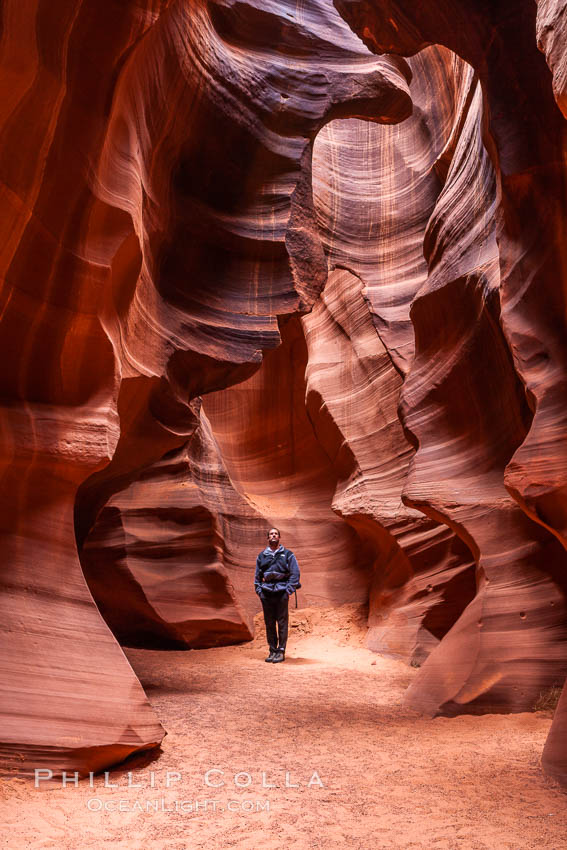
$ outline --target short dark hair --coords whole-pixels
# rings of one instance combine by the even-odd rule
[[[267,533],[267,537],[269,537],[269,535],[272,530],[276,530],[278,533],[278,537],[281,537],[281,533],[279,529],[276,527],[274,526],[270,528]]]

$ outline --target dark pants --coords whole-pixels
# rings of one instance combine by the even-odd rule
[[[288,606],[289,598],[288,594],[285,590],[278,593],[270,593],[263,591],[262,603],[266,630],[267,641],[271,651],[275,651],[279,648],[285,650],[287,641],[288,631]]]

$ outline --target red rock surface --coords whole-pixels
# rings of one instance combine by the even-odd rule
[[[10,640],[2,643],[3,684],[10,689],[2,702],[5,761],[16,756],[22,770],[49,754],[53,766],[87,768],[111,763],[131,750],[156,745],[163,734],[125,657],[100,618],[81,574],[73,531],[74,496],[83,481],[75,511],[80,544],[105,501],[167,452],[182,446],[197,427],[190,398],[241,379],[259,366],[262,351],[279,343],[276,317],[309,302],[325,280],[325,266],[310,206],[310,143],[323,123],[335,115],[359,115],[382,121],[401,121],[411,109],[403,62],[373,57],[327,4],[313,4],[311,13],[287,26],[283,7],[225,2],[81,4],[63,0],[56,6],[8,4],[3,21],[1,57],[3,71],[2,194],[4,204],[2,350],[11,367],[3,376],[4,549],[8,566],[3,584],[2,615]],[[178,621],[180,614],[169,610],[164,619]],[[267,38],[274,49],[258,52]]]
[[[541,690],[566,678],[567,515],[564,132],[565,78],[562,4],[546,0],[535,3],[391,0],[310,0],[306,3],[227,0],[106,4],[17,5],[10,0],[5,11],[0,47],[4,99],[0,122],[3,228],[1,346],[10,368],[3,372],[3,543],[6,561],[0,604],[8,637],[0,651],[6,695],[1,706],[3,766],[89,770],[113,763],[133,750],[156,746],[164,734],[115,638],[134,646],[202,647],[247,639],[256,605],[250,571],[267,525],[276,524],[300,561],[305,604],[369,603],[368,646],[423,665],[407,694],[408,704],[430,713],[530,709]],[[567,782],[563,697],[543,756],[547,771]]]
[[[305,405],[305,373],[308,353],[300,322],[292,318],[282,328],[282,346],[266,355],[261,369],[249,380],[225,391],[205,396],[203,405],[232,482],[236,488],[265,520],[264,529],[275,523],[280,530],[283,543],[294,551],[301,568],[301,604],[334,604],[366,601],[371,578],[370,555],[350,526],[334,514],[331,505],[337,482],[337,473],[324,448],[318,440]],[[256,537],[256,554],[264,543],[265,537]]]
[[[567,18],[566,13],[567,5],[564,0],[537,0],[537,7],[536,34],[538,47],[544,54],[553,75],[553,91],[558,104],[563,114],[567,116]]]
[[[152,466],[134,482],[111,498],[102,509],[82,551],[81,560],[87,580],[103,616],[122,645],[171,648],[200,648],[252,639],[252,622],[239,600],[226,569],[248,569],[256,554],[254,545],[244,545],[247,539],[260,538],[265,529],[261,520],[234,489],[219,456],[204,416],[203,422],[186,446]]]
[[[317,137],[314,160],[314,199],[331,264],[347,267],[357,277],[334,274],[311,314],[303,318],[311,351],[308,372],[313,422],[318,418],[322,441],[324,425],[316,410],[320,406],[354,454],[333,504],[374,547],[376,559],[371,597],[369,646],[416,662],[424,660],[475,593],[471,553],[447,527],[402,504],[402,491],[414,449],[405,437],[397,413],[402,383],[413,357],[414,335],[409,316],[410,302],[427,278],[427,265],[422,254],[426,225],[441,187],[452,140],[457,133],[473,72],[448,51],[432,48],[411,59],[413,115],[402,124],[387,128],[356,121],[332,122]]]
[[[503,380],[506,344],[531,412],[527,422],[509,395],[497,418],[484,419],[487,369],[475,379],[459,356],[453,368],[448,352],[438,345],[439,331],[446,332],[448,315],[442,291],[454,285],[466,288],[469,314],[481,317],[478,330],[454,340],[461,352],[489,353],[487,335],[479,337],[483,323],[493,328],[499,311],[485,309],[491,276],[478,266],[488,260],[486,236],[473,246],[471,226],[482,227],[489,206],[476,195],[455,194],[451,216],[450,196],[440,208],[425,246],[431,277],[412,310],[417,340],[414,394],[410,383],[405,394],[405,418],[419,440],[425,438],[426,414],[432,403],[444,422],[441,442],[446,454],[465,437],[464,427],[470,420],[470,407],[453,418],[442,401],[450,365],[453,400],[461,401],[464,375],[483,408],[471,446],[470,427],[454,464],[446,465],[466,498],[439,489],[427,472],[427,445],[409,480],[405,498],[431,512],[451,508],[451,522],[462,524],[463,507],[474,519],[461,527],[477,541],[487,533],[486,545],[476,555],[482,571],[478,595],[462,622],[448,637],[429,663],[429,681],[412,688],[415,701],[434,705],[454,687],[453,665],[467,664],[469,684],[456,698],[466,701],[503,683],[499,656],[519,669],[518,694],[526,681],[530,691],[549,660],[564,661],[564,627],[565,572],[564,551],[526,522],[525,514],[565,543],[565,499],[567,472],[565,445],[565,333],[559,317],[564,315],[565,225],[563,147],[564,123],[552,98],[551,77],[535,45],[536,9],[532,4],[503,3],[492,7],[449,0],[434,4],[392,0],[385,4],[340,0],[335,4],[373,50],[411,55],[430,43],[444,44],[469,62],[479,74],[487,107],[483,136],[498,187],[495,215],[497,251],[493,253],[501,304],[502,354],[492,349],[490,381]],[[561,59],[554,47],[562,5],[542,3],[539,7],[539,39],[554,72],[555,93],[561,103]],[[491,477],[494,482],[493,498],[500,504],[498,526],[489,504],[483,515],[481,489],[474,498],[469,475],[484,472],[482,494]],[[553,732],[546,753],[546,765],[555,754],[554,774],[567,781],[567,755]],[[486,459],[474,456],[483,434],[491,432]],[[453,234],[461,227],[466,244],[452,251]],[[468,172],[475,181],[482,180],[478,164]],[[428,381],[423,369],[431,376],[431,353],[439,366]],[[504,413],[504,433],[499,437],[496,428]],[[495,616],[503,622],[492,631],[490,622]],[[501,544],[509,534],[513,545],[508,550]],[[470,643],[476,625],[479,630],[475,646]],[[563,707],[557,711],[556,723],[562,723]],[[417,377],[422,359],[421,388]],[[546,31],[542,21],[554,21]],[[505,570],[496,565],[505,558]]]

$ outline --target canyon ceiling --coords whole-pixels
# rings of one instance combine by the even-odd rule
[[[541,691],[564,682],[567,671],[567,433],[566,236],[567,16],[561,0],[280,0],[5,0],[0,27],[2,240],[1,351],[2,408],[1,765],[6,772],[101,769],[161,742],[164,732],[119,645],[182,650],[250,640],[257,606],[251,572],[267,528],[275,522],[301,562],[303,605],[368,604],[368,647],[421,667],[406,697],[409,705],[428,714],[531,710]],[[543,755],[544,770],[567,784],[567,691],[563,692]]]

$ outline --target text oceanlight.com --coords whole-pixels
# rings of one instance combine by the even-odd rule
[[[157,812],[195,814],[226,811],[253,812],[270,811],[270,803],[269,799],[259,800],[246,799],[240,800],[224,800],[208,799],[182,800],[178,799],[168,800],[164,798],[154,799],[103,799],[95,797],[87,800],[86,806],[92,812],[133,812],[148,813]]]

